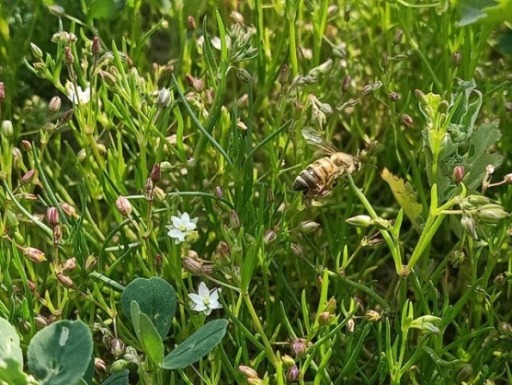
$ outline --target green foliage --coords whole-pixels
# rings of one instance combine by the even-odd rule
[[[128,385],[129,383],[129,370],[123,370],[123,371],[116,373],[115,373],[110,376],[104,381],[103,380],[102,385]]]
[[[28,360],[28,366],[32,374],[43,384],[62,385],[77,384],[82,378],[88,369],[92,355],[93,346],[91,334],[87,325],[80,321],[71,321],[63,320],[46,327],[34,336],[30,343],[27,354]]]
[[[456,0],[452,2],[458,9],[461,15],[461,20],[458,22],[461,27],[469,24],[478,22],[497,23],[507,21],[512,21],[512,0]]]
[[[138,278],[132,281],[124,290],[122,294],[121,300],[124,312],[131,320],[133,324],[138,323],[138,320],[134,321],[132,318],[132,301],[136,302],[138,306],[136,314],[141,313],[145,314],[152,323],[162,338],[166,337],[170,329],[176,309],[177,300],[174,288],[166,281],[158,277],[152,277],[148,279],[142,278]]]
[[[20,340],[15,328],[6,320],[4,318],[0,318],[0,360],[10,359],[18,363],[20,367],[23,367],[23,357],[22,352],[20,346]]]
[[[228,325],[228,320],[214,320],[203,326],[179,345],[169,354],[164,358],[162,366],[165,369],[171,370],[182,369],[193,364],[213,350],[213,348],[219,344],[224,336]]]

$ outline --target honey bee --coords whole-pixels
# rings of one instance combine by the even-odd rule
[[[302,131],[303,136],[308,144],[320,150],[325,156],[315,161],[302,170],[296,178],[293,185],[294,190],[303,192],[304,196],[308,198],[323,198],[331,194],[332,190],[336,185],[340,176],[346,173],[350,174],[356,172],[360,169],[360,163],[356,157],[346,153],[341,152],[331,143],[322,137],[314,130],[310,128],[304,128]]]

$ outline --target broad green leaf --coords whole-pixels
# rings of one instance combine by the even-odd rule
[[[28,366],[32,374],[44,385],[64,385],[77,384],[85,374],[89,365],[91,359],[93,346],[91,333],[86,324],[81,321],[73,321],[63,320],[50,325],[41,330],[34,336],[29,345],[28,352]]]
[[[84,383],[89,385],[92,384],[93,380],[95,366],[94,368],[94,355],[92,355],[91,358],[89,365],[82,379],[83,382],[84,380]]]
[[[20,364],[20,366],[23,366],[23,358],[22,351],[20,347],[20,340],[18,335],[14,327],[4,318],[0,318],[0,360],[7,358],[12,359]]]
[[[504,55],[512,55],[512,30],[508,30],[501,33],[500,34],[498,40],[498,48],[500,52]]]
[[[164,358],[162,367],[169,370],[180,369],[187,367],[196,362],[213,350],[214,347],[220,343],[226,332],[228,321],[224,319],[211,321],[202,327],[188,338],[174,350]]]
[[[416,194],[410,184],[402,179],[393,175],[387,168],[384,168],[381,174],[381,176],[389,185],[396,200],[402,208],[416,230],[420,231],[420,226],[423,222],[422,213],[422,205],[417,202]]]
[[[138,338],[143,347],[144,351],[155,365],[160,366],[162,363],[164,356],[164,348],[162,339],[155,327],[147,315],[141,312],[139,307],[136,301],[131,301],[131,316],[133,325]]]
[[[102,384],[103,385],[129,385],[129,371],[130,370],[126,369],[120,372],[116,373],[113,374],[106,379]]]
[[[132,281],[125,289],[122,294],[121,299],[124,312],[131,319],[130,301],[136,301],[140,308],[140,311],[148,316],[162,338],[166,336],[170,329],[175,312],[177,300],[174,288],[166,281],[158,277],[153,277],[149,279],[139,278]]]
[[[23,372],[20,363],[15,359],[6,357],[2,357],[0,360],[0,385],[35,385],[39,383],[29,376]]]

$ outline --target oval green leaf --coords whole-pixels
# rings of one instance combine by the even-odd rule
[[[158,277],[153,277],[149,279],[139,278],[132,281],[124,290],[121,298],[123,310],[131,321],[130,306],[131,301],[136,301],[139,306],[141,312],[147,315],[155,327],[162,338],[166,336],[170,329],[176,308],[177,299],[175,290],[168,282]]]
[[[145,352],[153,363],[158,366],[160,366],[164,357],[164,348],[161,336],[160,335],[147,315],[141,312],[136,301],[131,301],[131,316],[133,325],[137,336]]]
[[[13,359],[15,361],[19,363],[22,368],[23,365],[23,358],[22,351],[20,347],[20,340],[18,335],[14,327],[4,318],[0,318],[0,360],[7,358]]]
[[[32,374],[44,385],[64,385],[77,384],[82,378],[86,372],[89,366],[93,351],[92,337],[89,329],[86,324],[81,321],[73,321],[63,320],[50,325],[38,332],[31,341],[28,350],[28,366]]]
[[[115,373],[108,377],[102,384],[103,385],[129,385],[129,371],[130,370],[126,369],[116,373]]]
[[[228,321],[224,319],[211,321],[202,327],[188,338],[174,350],[164,358],[162,366],[165,369],[172,370],[185,368],[196,362],[213,350],[215,346],[219,344],[226,332]]]

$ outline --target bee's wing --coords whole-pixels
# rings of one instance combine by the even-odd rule
[[[318,149],[327,154],[332,154],[338,151],[335,146],[324,138],[317,132],[313,128],[307,127],[302,130],[302,134],[307,143],[312,146]]]

